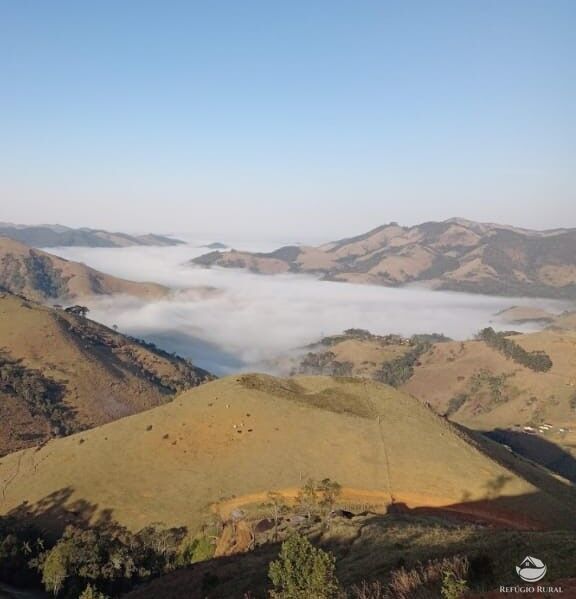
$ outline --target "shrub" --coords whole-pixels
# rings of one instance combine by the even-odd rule
[[[282,544],[279,559],[271,563],[269,567],[269,577],[274,586],[270,596],[276,599],[336,599],[340,591],[339,583],[335,575],[335,559],[331,554],[313,546],[305,536],[294,533]]]
[[[451,570],[447,570],[443,572],[441,595],[443,599],[461,599],[468,588],[465,580],[458,578],[456,574]]]
[[[185,547],[178,560],[178,565],[183,566],[207,560],[214,556],[215,546],[207,536],[203,535],[195,538],[189,543]]]
[[[89,584],[82,593],[78,599],[107,599],[109,597],[99,591],[94,587]]]

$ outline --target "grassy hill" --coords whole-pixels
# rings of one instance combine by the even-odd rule
[[[356,508],[383,511],[392,503],[412,508],[425,505],[516,528],[554,528],[574,526],[575,490],[489,441],[471,438],[411,397],[389,387],[370,381],[324,377],[301,377],[285,380],[263,375],[245,375],[216,380],[186,392],[170,403],[69,437],[53,440],[40,448],[23,450],[0,459],[0,514],[15,514],[59,531],[67,524],[114,522],[136,530],[156,521],[197,531],[216,514],[225,519],[240,509],[248,512],[262,503],[268,491],[277,490],[290,501],[307,478],[331,478],[344,486],[340,502]]]
[[[104,295],[118,293],[127,294],[149,299],[165,296],[168,289],[155,283],[145,283],[128,281],[99,272],[81,263],[73,262],[27,246],[11,239],[0,237],[0,289],[23,295],[32,299],[40,301],[68,300],[91,295]]]
[[[122,233],[86,228],[72,228],[59,225],[20,225],[9,223],[0,223],[0,235],[23,243],[33,247],[83,246],[88,247],[122,247],[138,245],[153,246],[171,246],[185,243],[173,238],[155,234],[139,235],[130,235]]]
[[[569,314],[560,317],[566,329],[555,324],[548,330],[533,334],[513,335],[507,338],[529,352],[543,352],[551,359],[552,367],[546,371],[536,371],[509,358],[483,341],[435,341],[434,337],[417,337],[409,340],[393,336],[380,336],[350,331],[342,335],[327,338],[309,348],[308,354],[292,359],[285,368],[288,372],[312,374],[343,374],[393,382],[398,387],[431,406],[436,412],[472,429],[489,432],[495,431],[494,437],[522,454],[542,463],[572,480],[576,480],[576,331],[568,328]],[[427,348],[413,355],[419,343],[430,343]]]
[[[176,393],[206,380],[207,373],[186,361],[124,336],[95,322],[6,293],[0,293],[0,455],[41,443],[52,437],[94,426],[165,403]]]
[[[304,246],[287,246],[270,253],[252,253],[232,250],[228,252],[214,251],[192,260],[193,264],[209,267],[214,265],[233,268],[243,268],[266,274],[289,272],[312,273],[329,280],[397,286],[417,281],[424,282],[435,288],[500,295],[569,298],[576,297],[576,229],[564,229],[545,231],[533,231],[501,225],[478,223],[461,219],[450,219],[442,222],[429,222],[410,227],[402,227],[395,223],[380,226],[365,234],[316,247]]]

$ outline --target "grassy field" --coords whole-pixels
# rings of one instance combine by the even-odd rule
[[[171,403],[70,437],[52,440],[40,448],[25,450],[0,459],[0,514],[17,514],[58,531],[68,523],[116,522],[135,530],[154,522],[196,530],[231,500],[235,506],[250,506],[270,489],[290,494],[308,478],[337,480],[344,488],[343,500],[381,512],[393,502],[411,507],[442,507],[505,525],[528,528],[554,528],[574,525],[574,491],[542,470],[523,462],[496,445],[473,441],[415,399],[389,387],[368,380],[303,377],[285,380],[262,375],[241,375],[208,383],[183,394]]]

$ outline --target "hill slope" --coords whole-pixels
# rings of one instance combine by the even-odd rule
[[[40,301],[61,299],[66,300],[91,295],[122,293],[145,298],[157,298],[167,294],[167,289],[159,284],[134,282],[114,277],[95,270],[81,263],[73,262],[27,246],[17,241],[0,237],[0,288],[18,294]]]
[[[328,477],[344,486],[343,501],[382,510],[393,501],[411,506],[440,506],[481,517],[526,527],[574,526],[574,490],[496,446],[474,441],[431,412],[418,401],[386,386],[367,381],[311,377],[284,380],[262,375],[246,375],[216,380],[187,392],[169,404],[66,438],[54,440],[39,449],[25,450],[3,458],[0,464],[0,514],[18,513],[59,530],[68,523],[112,521],[137,529],[156,521],[197,530],[215,511],[225,517],[238,508],[260,503],[269,490],[278,490],[290,498],[309,476],[318,479]]]
[[[576,298],[576,229],[564,229],[540,232],[498,225],[477,223],[461,219],[452,219],[442,222],[430,222],[411,227],[403,227],[393,223],[379,227],[363,235],[330,243],[319,247],[288,246],[269,253],[229,252],[210,252],[191,261],[196,265],[242,268],[261,273],[303,272],[316,274],[328,280],[396,286],[414,282],[423,282],[435,288],[502,295],[522,295],[564,298]]]
[[[545,352],[553,364],[548,371],[535,371],[508,358],[504,354],[480,340],[458,342],[445,339],[440,341],[433,336],[418,336],[409,340],[391,335],[382,337],[358,330],[350,330],[341,335],[326,338],[310,348],[305,356],[285,360],[284,371],[311,374],[341,374],[364,377],[393,384],[431,406],[437,412],[469,428],[487,432],[519,452],[576,482],[576,331],[555,328],[537,333],[508,336],[514,343],[529,352]]]
[[[171,246],[185,243],[173,238],[154,234],[140,235],[129,235],[124,233],[112,232],[87,228],[76,229],[59,225],[45,225],[31,226],[8,223],[0,223],[0,236],[4,236],[33,247],[84,246],[89,247],[122,247],[138,245],[153,246]]]
[[[40,305],[6,293],[0,293],[0,455],[43,442],[54,436],[94,426],[165,403],[176,393],[206,380],[207,373],[186,361],[124,336],[90,320]]]

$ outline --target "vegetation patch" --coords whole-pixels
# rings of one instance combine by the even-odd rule
[[[543,351],[534,351],[530,352],[526,350],[509,338],[503,333],[496,332],[493,328],[489,327],[480,331],[478,338],[485,342],[489,346],[500,352],[508,358],[536,372],[546,372],[550,370],[553,364],[548,354]]]
[[[390,385],[397,388],[404,384],[411,378],[414,373],[414,369],[422,355],[430,349],[431,345],[428,343],[416,342],[414,346],[405,354],[395,359],[384,363],[374,377],[378,381]]]
[[[65,385],[45,376],[37,370],[27,368],[19,361],[14,360],[0,353],[0,391],[13,396],[23,399],[28,409],[33,416],[41,416],[50,423],[52,435],[60,436],[68,434],[72,431],[74,423],[70,408],[65,403],[63,399],[66,391]]]

